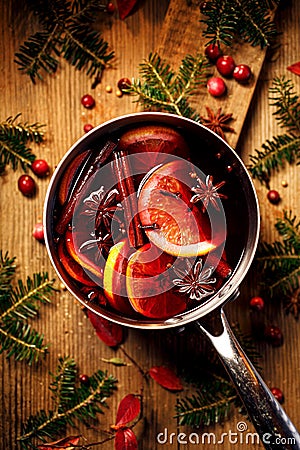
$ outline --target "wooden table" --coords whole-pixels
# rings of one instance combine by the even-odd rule
[[[39,319],[34,322],[34,327],[44,333],[46,341],[51,343],[50,351],[45,360],[32,368],[1,355],[0,362],[1,393],[0,448],[6,450],[18,449],[16,441],[22,423],[39,409],[51,410],[50,372],[55,370],[59,356],[70,355],[74,357],[81,373],[90,374],[100,368],[107,370],[119,379],[118,390],[108,402],[109,408],[101,418],[98,430],[81,428],[69,434],[83,433],[89,443],[101,441],[105,436],[100,430],[108,430],[114,420],[118,403],[126,393],[140,393],[143,384],[143,419],[135,429],[140,449],[173,448],[197,448],[192,444],[169,443],[164,446],[157,443],[157,435],[165,429],[170,433],[212,432],[219,439],[222,433],[236,432],[238,421],[245,421],[249,430],[254,431],[250,421],[233,409],[225,424],[197,430],[179,426],[174,418],[176,399],[188,393],[188,386],[183,393],[170,393],[150,380],[145,383],[135,365],[125,356],[124,351],[146,371],[154,365],[166,365],[175,369],[199,356],[200,352],[212,351],[191,326],[184,331],[145,332],[129,329],[123,347],[116,352],[101,342],[76,301],[64,289],[54,296],[51,306],[41,307]],[[198,26],[198,9],[194,6],[187,8],[184,0],[171,2],[172,8],[168,12],[169,0],[149,0],[141,2],[135,13],[122,22],[115,14],[96,22],[116,54],[115,66],[104,73],[102,83],[91,92],[91,80],[62,61],[57,73],[33,85],[29,79],[18,71],[13,56],[26,38],[38,29],[36,17],[27,11],[26,2],[20,0],[12,2],[1,0],[0,5],[1,29],[1,80],[0,84],[1,102],[0,121],[21,112],[23,121],[46,123],[46,142],[34,150],[38,157],[46,158],[53,170],[67,149],[83,134],[83,125],[87,123],[98,124],[119,115],[137,111],[139,107],[125,94],[121,99],[115,95],[117,81],[122,77],[138,76],[138,64],[155,49],[159,49],[162,55],[176,65],[185,54],[203,48],[204,42],[200,32],[189,26],[190,22]],[[231,83],[228,100],[217,101],[204,92],[195,102],[203,114],[205,104],[214,109],[218,106],[234,114],[236,134],[228,135],[229,142],[238,150],[245,162],[249,162],[249,155],[267,139],[280,132],[268,103],[268,89],[274,76],[284,74],[291,77],[299,93],[300,78],[286,72],[286,67],[299,60],[300,48],[299,24],[300,6],[298,0],[292,0],[280,9],[277,21],[281,35],[279,39],[281,47],[268,58],[260,71],[265,54],[258,49],[236,46],[232,50],[239,60],[256,68],[255,77],[243,101],[237,102],[231,97],[242,98]],[[39,180],[37,196],[29,199],[22,196],[16,187],[20,172],[15,173],[9,168],[0,179],[0,248],[17,258],[17,276],[23,279],[34,272],[47,271],[55,277],[44,246],[33,239],[32,230],[35,223],[41,220],[44,198],[49,179]],[[280,306],[268,303],[265,314],[266,322],[279,325],[284,335],[284,345],[276,349],[253,338],[262,357],[262,373],[268,385],[281,387],[285,396],[284,406],[296,426],[300,427],[300,362],[299,323],[291,316],[287,317]],[[283,201],[276,207],[266,201],[266,189],[256,182],[257,192],[261,206],[262,238],[271,241],[275,239],[274,222],[284,208],[296,212],[299,207],[299,167],[287,167],[272,178],[272,188],[280,190]],[[257,294],[256,274],[252,271],[242,285],[240,299],[226,308],[231,323],[238,321],[244,333],[251,332],[251,316],[248,305],[251,296]],[[250,445],[245,443],[234,444],[224,437],[224,443],[213,445],[206,441],[200,448],[245,449]],[[84,110],[79,102],[84,93],[92,93],[96,100],[96,107],[91,110]],[[116,367],[103,361],[114,356],[125,359],[127,366]],[[179,23],[175,26],[178,14],[173,5],[177,5],[193,17],[189,22],[184,14],[179,15]],[[113,448],[113,440],[101,446],[104,450]],[[108,85],[113,85],[113,92],[109,95],[104,88]],[[170,44],[180,35],[181,46]],[[199,40],[185,38],[190,34],[196,34]],[[285,179],[289,185],[285,188],[280,184]],[[263,448],[255,444],[250,448]]]

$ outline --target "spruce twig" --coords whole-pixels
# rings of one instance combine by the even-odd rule
[[[182,60],[178,73],[175,73],[167,62],[161,59],[159,55],[155,53],[149,55],[149,59],[140,64],[140,73],[142,80],[140,78],[133,80],[131,86],[126,91],[138,97],[137,101],[147,110],[154,109],[171,113],[190,118],[196,121],[200,121],[199,115],[189,104],[189,99],[197,90],[200,86],[204,84],[207,78],[207,61],[201,54],[196,56],[188,55]]]
[[[78,373],[75,361],[71,357],[59,358],[59,363],[55,374],[51,375],[53,379],[50,388],[53,393],[54,409],[47,412],[41,409],[35,416],[30,416],[26,423],[22,427],[22,435],[17,439],[24,449],[32,448],[37,448],[32,441],[37,440],[44,442],[49,438],[53,440],[64,433],[67,425],[75,426],[74,420],[84,421],[88,419],[96,419],[98,413],[103,413],[103,407],[107,407],[106,399],[111,396],[116,386],[117,379],[99,370],[89,378],[89,386],[83,385],[77,388],[76,383]]]
[[[294,299],[294,294],[300,289],[300,224],[295,216],[291,212],[283,211],[283,217],[278,219],[275,226],[282,239],[281,241],[276,241],[272,243],[262,242],[259,247],[256,260],[259,268],[264,274],[262,285],[267,291],[271,298],[276,297],[280,297],[286,303],[290,299]],[[300,309],[300,303],[298,303],[298,309],[293,308],[296,317]]]
[[[294,91],[294,86],[292,82],[284,77],[274,79],[271,87],[269,90],[269,95],[270,105],[276,107],[274,115],[281,127],[286,128],[289,132],[274,137],[263,144],[261,150],[255,150],[255,154],[250,156],[251,164],[248,166],[252,176],[268,186],[272,173],[285,165],[285,163],[292,164],[299,161],[300,155],[300,104],[299,97]]]
[[[33,35],[21,46],[15,56],[15,61],[19,66],[19,70],[30,76],[32,82],[36,83],[36,78],[43,79],[43,72],[51,74],[57,71],[60,56],[65,59],[78,70],[84,70],[88,76],[94,76],[99,82],[103,70],[114,56],[114,52],[109,50],[108,43],[102,38],[100,33],[90,28],[94,21],[98,12],[105,10],[106,5],[94,0],[89,0],[70,2],[66,2],[62,0],[54,0],[50,3],[46,4],[40,0],[34,0],[30,6],[37,12],[43,29]]]
[[[10,164],[13,170],[17,170],[20,165],[25,172],[32,163],[36,157],[30,148],[27,147],[28,142],[33,142],[39,144],[44,140],[43,125],[36,122],[32,124],[25,122],[24,123],[19,121],[21,114],[19,113],[14,117],[10,116],[5,120],[0,123],[0,173],[4,171],[6,165]]]
[[[49,280],[47,273],[36,273],[32,277],[27,277],[26,283],[18,280],[17,286],[13,287],[11,283],[15,272],[15,258],[9,258],[8,254],[0,252],[0,353],[6,352],[8,358],[14,356],[17,361],[23,360],[30,364],[38,361],[40,356],[46,354],[48,346],[43,344],[44,336],[33,329],[27,321],[37,316],[40,303],[48,303],[50,300],[50,295],[54,289],[53,284],[53,280]]]
[[[203,13],[206,17],[200,21],[206,24],[206,28],[202,34],[208,39],[207,45],[212,44],[218,44],[222,43],[227,46],[231,46],[235,38],[240,38],[254,46],[260,45],[261,48],[270,46],[277,34],[276,26],[270,15],[270,9],[278,4],[280,0],[268,0],[260,2],[256,0],[211,0]]]

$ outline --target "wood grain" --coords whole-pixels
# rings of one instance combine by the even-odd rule
[[[239,83],[232,78],[224,79],[227,89],[226,95],[219,98],[214,98],[207,93],[206,87],[199,89],[199,92],[193,96],[191,103],[198,112],[205,117],[207,116],[205,106],[209,106],[215,113],[220,106],[224,113],[233,113],[234,120],[231,124],[235,131],[234,133],[228,133],[227,138],[229,144],[234,148],[236,147],[260,73],[265,57],[266,51],[246,44],[235,43],[231,49],[221,46],[223,54],[228,54],[232,56],[237,64],[245,63],[250,67],[253,75],[249,82],[245,84]],[[199,4],[191,2],[191,5],[181,0],[171,0],[169,6],[160,35],[159,44],[157,50],[160,55],[170,63],[171,67],[178,69],[183,58],[188,54],[195,55],[204,51],[207,40],[203,37],[203,31],[206,25],[199,20],[202,18],[199,9]],[[210,71],[210,76],[220,76],[214,65],[212,65]]]
[[[145,380],[136,364],[146,372],[153,365],[164,364],[179,371],[206,352],[211,352],[211,348],[192,326],[185,329],[159,332],[128,330],[124,345],[116,351],[107,347],[98,340],[93,329],[78,304],[64,289],[54,297],[52,305],[41,308],[39,320],[33,321],[33,326],[44,333],[46,342],[51,342],[49,354],[41,364],[32,368],[1,355],[0,364],[0,450],[13,450],[18,448],[17,437],[21,432],[21,423],[40,409],[52,409],[51,394],[48,388],[51,379],[49,373],[54,371],[59,356],[70,355],[76,359],[80,373],[90,374],[102,367],[112,373],[120,380],[117,393],[108,401],[109,407],[101,417],[98,429],[79,427],[88,442],[98,442],[107,436],[103,430],[107,430],[114,421],[118,403],[125,394],[143,392],[144,400],[143,419],[136,428],[140,449],[192,449],[198,446],[176,442],[160,445],[157,441],[157,434],[167,429],[170,440],[170,433],[214,432],[218,438],[224,433],[235,432],[238,422],[243,420],[252,431],[250,422],[234,410],[225,424],[194,430],[179,426],[174,418],[176,399],[193,391],[186,387],[183,394],[171,394],[150,380]],[[105,72],[102,82],[95,90],[91,91],[91,80],[62,61],[57,73],[34,85],[17,70],[13,55],[23,41],[39,29],[36,16],[28,11],[25,0],[0,1],[0,6],[0,96],[0,121],[21,112],[24,121],[33,122],[38,121],[46,124],[46,143],[33,147],[37,156],[48,160],[53,170],[67,150],[83,133],[83,125],[87,123],[98,124],[117,116],[138,110],[138,106],[127,95],[119,99],[115,94],[117,81],[122,77],[138,76],[138,65],[155,48],[175,66],[186,55],[204,47],[197,7],[187,8],[185,0],[149,0],[141,2],[135,13],[122,22],[116,15],[100,17],[96,24],[117,54],[114,66]],[[268,89],[274,76],[286,73],[286,66],[298,60],[300,52],[299,1],[291,0],[278,13],[281,46],[271,61],[267,60],[261,70],[265,54],[256,48],[237,45],[232,51],[236,60],[250,65],[254,73],[254,78],[249,86],[239,86],[232,80],[228,80],[228,95],[223,99],[212,99],[205,90],[194,99],[194,106],[204,112],[205,104],[214,109],[220,106],[225,112],[234,112],[236,133],[228,136],[228,142],[236,148],[247,163],[250,155],[265,140],[280,131],[268,103]],[[42,218],[43,202],[49,179],[38,180],[38,194],[32,199],[23,198],[16,188],[20,172],[14,173],[8,168],[6,174],[0,178],[0,248],[17,257],[17,275],[23,279],[34,272],[45,270],[55,276],[44,247],[32,238],[33,224]],[[300,355],[299,324],[290,316],[286,317],[279,305],[268,304],[262,321],[279,325],[284,332],[284,346],[275,349],[253,337],[262,357],[262,372],[267,383],[281,388],[285,395],[285,408],[296,425],[300,428]],[[270,206],[266,200],[266,189],[256,183],[261,208],[262,226],[262,237],[271,241],[277,237],[273,225],[283,208],[299,211],[299,167],[287,167],[272,179],[272,187],[281,191],[282,201],[279,206]],[[238,321],[245,332],[250,332],[253,319],[248,307],[249,298],[258,292],[257,275],[253,269],[241,287],[240,300],[227,307],[230,322]],[[249,445],[244,442],[234,445],[224,438],[224,443],[214,444],[206,442],[200,447],[206,450],[218,448],[223,450],[248,449]],[[92,93],[96,100],[96,107],[89,111],[82,108],[79,98],[86,93]],[[123,358],[128,365],[124,367],[115,367],[102,361],[113,356]],[[289,74],[300,93],[300,78]],[[113,449],[113,440],[95,448]],[[104,88],[109,84],[113,86],[113,94],[108,94]],[[289,186],[284,189],[280,184],[284,177]],[[263,445],[251,445],[254,450]]]

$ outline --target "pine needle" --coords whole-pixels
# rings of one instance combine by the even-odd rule
[[[190,118],[196,121],[200,121],[199,115],[188,103],[189,99],[197,90],[202,85],[204,85],[207,78],[207,60],[201,55],[187,55],[182,61],[178,73],[172,70],[169,64],[165,61],[156,53],[151,53],[148,59],[140,64],[140,74],[141,78],[135,79],[127,90],[127,92],[138,97],[136,101],[138,102],[147,110],[153,109],[167,112]]]
[[[96,372],[90,377],[88,386],[82,385],[77,388],[78,373],[75,361],[70,357],[60,358],[55,374],[52,375],[53,380],[49,387],[53,394],[52,398],[54,403],[54,408],[48,412],[41,410],[34,415],[30,416],[26,423],[22,427],[22,434],[18,439],[23,449],[36,448],[33,442],[39,440],[45,443],[46,439],[53,439],[60,437],[65,430],[67,425],[75,426],[75,419],[82,422],[92,419],[96,419],[98,414],[103,412],[103,407],[107,407],[106,399],[110,397],[115,389],[117,381],[115,378],[100,370]]]

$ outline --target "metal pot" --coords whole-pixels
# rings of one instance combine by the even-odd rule
[[[191,120],[177,116],[163,113],[137,113],[116,118],[98,126],[75,143],[62,159],[54,173],[47,192],[44,211],[45,241],[51,261],[59,276],[72,294],[89,309],[107,319],[126,326],[144,329],[162,329],[184,325],[194,321],[215,347],[242,399],[265,448],[270,449],[300,449],[300,437],[296,429],[282,408],[276,400],[241,348],[229,326],[223,308],[227,301],[236,299],[239,294],[239,286],[251,265],[257,246],[260,222],[258,202],[254,187],[245,166],[239,157],[224,140],[203,126]],[[235,211],[244,222],[243,237],[240,247],[240,253],[236,255],[236,266],[232,275],[224,285],[207,301],[187,312],[165,320],[151,320],[135,319],[123,316],[91,303],[83,297],[69,279],[61,271],[59,259],[57,255],[53,229],[53,216],[56,196],[61,177],[73,159],[80,153],[88,149],[97,147],[99,141],[103,141],[109,136],[119,134],[130,127],[150,123],[167,125],[182,131],[185,137],[191,138],[199,151],[204,151],[203,155],[212,153],[220,155],[226,167],[230,167],[234,181],[237,187],[236,192],[243,200],[243,211]],[[218,329],[210,330],[211,321],[206,319],[211,315],[218,316]],[[193,155],[197,161],[197,155]]]

